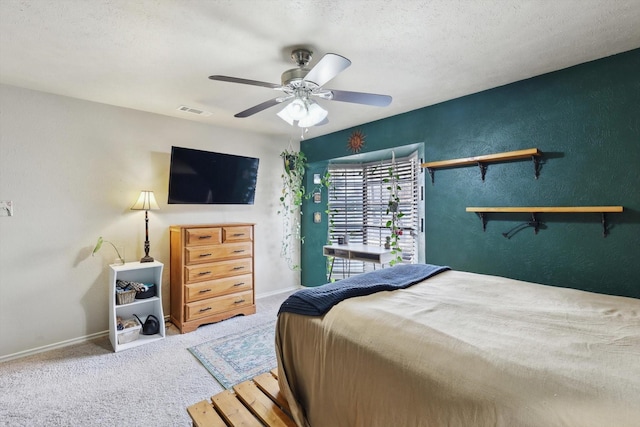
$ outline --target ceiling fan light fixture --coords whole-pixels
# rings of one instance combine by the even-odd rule
[[[297,98],[276,114],[293,127],[297,121],[297,126],[304,128],[313,126],[325,120],[329,112],[323,108],[317,103],[312,100]]]
[[[300,98],[296,98],[285,108],[287,113],[292,120],[297,121],[302,119],[308,116],[308,109],[307,102]]]
[[[304,118],[298,121],[298,127],[311,127],[325,120],[328,114],[328,111],[324,109],[317,103],[312,101],[308,108],[308,115]]]
[[[294,121],[289,115],[287,112],[287,107],[286,107],[276,114],[283,120],[286,121],[289,125],[293,126],[294,125]]]

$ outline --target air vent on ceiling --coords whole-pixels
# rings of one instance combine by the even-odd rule
[[[203,116],[208,116],[212,115],[212,113],[194,108],[182,105],[177,109],[180,111]]]

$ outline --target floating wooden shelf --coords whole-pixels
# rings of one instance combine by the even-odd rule
[[[465,211],[476,213],[481,219],[483,227],[483,231],[486,231],[487,213],[531,213],[533,219],[525,225],[533,227],[536,234],[539,232],[540,223],[535,214],[542,213],[600,213],[603,230],[603,237],[606,237],[608,233],[606,218],[606,213],[616,213],[623,212],[623,206],[580,206],[564,207],[551,206],[547,207],[467,207]],[[503,233],[507,238],[509,233]]]
[[[531,159],[534,164],[535,179],[539,177],[539,158],[543,154],[538,148],[530,148],[521,150],[499,153],[463,158],[430,162],[422,163],[421,166],[427,169],[431,177],[432,183],[434,182],[434,170],[438,168],[446,168],[471,165],[475,164],[480,167],[482,180],[484,181],[487,167],[487,163],[527,159]]]
[[[556,207],[550,206],[552,207],[467,207],[466,212],[472,212],[497,213],[501,212],[506,213],[544,213],[542,212],[550,213],[554,212],[559,213],[565,213],[594,212],[598,213],[619,212],[623,212],[623,206],[586,206],[564,207]]]

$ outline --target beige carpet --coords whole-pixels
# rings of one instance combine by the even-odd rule
[[[0,363],[0,426],[118,426],[167,427],[190,426],[191,422],[185,408],[224,389],[187,349],[209,340],[239,332],[274,319],[281,303],[290,293],[284,293],[257,300],[257,313],[250,316],[240,316],[215,324],[202,326],[192,333],[180,334],[174,326],[167,322],[167,337],[163,340],[117,353],[113,353],[108,337],[23,358]]]

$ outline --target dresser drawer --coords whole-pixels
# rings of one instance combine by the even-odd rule
[[[223,227],[223,242],[246,241],[252,241],[252,226],[233,226],[231,227]]]
[[[237,276],[192,284],[186,285],[185,288],[185,302],[191,302],[198,301],[220,295],[223,295],[242,291],[251,290],[253,286],[253,278],[251,274],[246,275]]]
[[[226,311],[253,304],[252,291],[246,291],[223,296],[212,298],[197,302],[189,303],[185,305],[185,320],[188,321],[205,317]]]
[[[253,256],[251,242],[240,242],[236,243],[229,243],[218,245],[189,247],[185,248],[185,264],[190,265],[211,262],[217,260],[251,257]]]
[[[190,228],[185,230],[186,239],[186,245],[190,246],[213,245],[222,243],[222,229],[217,227],[215,228]]]
[[[244,258],[242,259],[214,262],[212,263],[185,267],[186,284],[230,276],[247,274],[252,272],[252,258]]]

